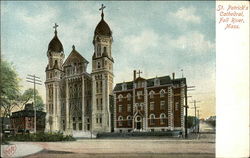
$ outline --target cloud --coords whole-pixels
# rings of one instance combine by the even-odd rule
[[[172,13],[170,13],[170,17],[171,16],[176,19],[182,22],[190,23],[194,23],[199,24],[201,22],[201,18],[200,17],[196,15],[196,9],[194,7],[190,7],[186,8],[184,7],[179,8],[176,12]]]
[[[189,32],[183,35],[181,35],[175,39],[168,40],[170,47],[174,47],[173,48],[178,50],[182,50],[188,53],[192,56],[201,55],[215,50],[215,45],[212,41],[206,40],[204,34],[203,34],[199,32],[195,31],[193,32]]]
[[[159,38],[158,34],[157,34],[152,30],[143,30],[137,35],[133,35],[127,36],[123,39],[124,49],[129,51],[131,53],[136,54],[140,54],[149,49],[149,48],[153,48],[158,46],[159,42]]]
[[[29,10],[22,8],[19,9],[17,13],[17,17],[21,20],[26,24],[28,25],[28,26],[31,30],[35,28],[36,30],[39,29],[43,29],[47,28],[48,23],[56,22],[56,20],[58,17],[60,13],[60,11],[54,7],[50,7],[49,5],[42,4],[44,5],[39,5],[39,12],[41,13],[33,13]]]

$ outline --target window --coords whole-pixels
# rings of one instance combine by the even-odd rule
[[[165,110],[165,101],[161,101],[160,104],[160,108],[161,110]]]
[[[79,130],[82,130],[82,123],[79,123]]]
[[[101,103],[100,104],[100,110],[102,110],[102,97],[100,100]]]
[[[73,117],[73,121],[75,121],[75,117]]]
[[[176,102],[175,105],[175,111],[178,111],[179,109],[179,102]]]
[[[127,95],[127,100],[130,101],[131,99],[131,94],[129,92]]]
[[[99,123],[102,123],[102,117],[98,118],[100,119]]]
[[[100,62],[97,62],[97,68],[101,68],[101,66]]]
[[[120,94],[118,97],[119,101],[122,101],[123,96]]]
[[[97,56],[98,56],[102,55],[100,54],[101,50],[101,47],[98,43],[97,50]]]
[[[166,115],[163,113],[161,113],[160,116],[160,124],[165,124],[166,120]]]
[[[96,122],[97,124],[99,119],[97,118],[96,118]]]
[[[154,114],[150,114],[150,125],[154,125],[155,121],[155,115]]]
[[[98,82],[96,82],[96,93],[98,93],[98,88],[99,90],[98,83]]]
[[[99,110],[98,98],[97,97],[96,102],[97,110]]]
[[[132,118],[129,114],[129,116],[127,116],[127,122],[128,120],[127,125],[130,126],[131,126],[132,122]]]
[[[100,81],[100,91],[98,92],[102,92],[102,81]]]
[[[127,112],[131,112],[131,104],[128,104],[127,107]]]
[[[137,91],[137,95],[138,99],[141,99],[142,91]]]
[[[150,102],[150,110],[153,111],[154,109],[154,102]]]
[[[160,97],[164,97],[165,91],[166,90],[161,89],[160,93]]]
[[[154,95],[155,93],[152,89],[149,93],[149,97],[150,99],[154,98]]]
[[[124,83],[122,85],[122,90],[127,90],[127,85],[128,84]]]
[[[160,80],[157,78],[155,78],[154,82],[154,86],[159,86],[160,84]]]
[[[78,118],[79,122],[82,118],[80,117]]]
[[[122,105],[119,105],[119,108],[118,110],[121,114],[122,110]]]
[[[123,118],[124,117],[120,116],[118,118],[118,125],[121,126],[122,126],[122,122]]]
[[[105,47],[104,46],[104,51],[102,52],[106,53],[107,52],[107,48]]]
[[[76,123],[73,123],[73,130],[76,130]]]

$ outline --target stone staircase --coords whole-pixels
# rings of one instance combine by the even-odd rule
[[[92,132],[92,135],[90,131],[73,131],[72,133],[74,138],[78,139],[91,138],[96,138],[96,134],[93,134]]]

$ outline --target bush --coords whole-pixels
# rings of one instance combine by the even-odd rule
[[[39,133],[33,134],[35,133],[29,134],[18,134],[15,136],[12,135],[12,136],[5,138],[7,142],[8,141],[37,141],[46,142],[63,141],[75,141],[75,138],[71,137],[73,136],[67,135],[62,135],[64,134],[59,132],[57,133]]]

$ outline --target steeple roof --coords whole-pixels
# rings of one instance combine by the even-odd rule
[[[111,36],[112,36],[112,32],[109,26],[104,19],[104,16],[103,9],[106,7],[102,5],[102,8],[98,9],[103,11],[102,12],[101,17],[102,17],[100,22],[98,24],[95,29],[94,36],[98,35]]]
[[[59,52],[63,52],[63,46],[59,39],[58,39],[56,27],[57,29],[58,25],[56,23],[54,27],[55,29],[55,33],[54,31],[55,34],[53,38],[50,42],[48,46],[48,51]]]

